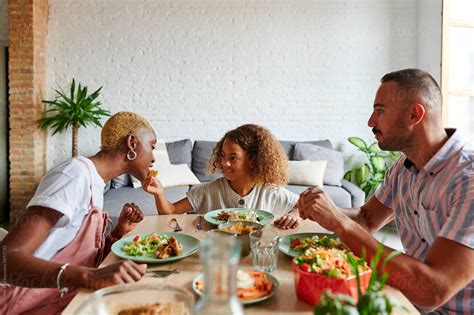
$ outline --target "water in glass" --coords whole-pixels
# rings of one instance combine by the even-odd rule
[[[279,237],[277,233],[273,231],[265,230],[261,230],[259,231],[255,231],[250,234],[250,242],[252,253],[252,258],[254,269],[258,271],[262,271],[271,273],[276,270],[277,265]]]

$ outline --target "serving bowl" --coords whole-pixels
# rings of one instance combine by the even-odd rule
[[[300,266],[293,259],[292,262],[295,289],[298,299],[314,305],[319,304],[319,299],[322,293],[327,290],[331,291],[334,294],[345,294],[351,296],[356,302],[358,299],[358,293],[357,284],[355,276],[351,276],[347,278],[339,278],[302,270]],[[360,280],[362,292],[364,294],[369,283],[371,275],[371,270],[369,269],[360,274]]]
[[[187,315],[192,314],[195,302],[194,295],[185,289],[169,285],[149,284],[129,284],[125,285],[121,285],[104,288],[96,291],[81,305],[75,314],[79,315],[94,314],[100,315],[111,314],[118,314],[122,311],[144,307],[153,308],[157,314],[162,314],[157,310],[161,306],[163,314]]]
[[[263,229],[263,225],[258,223],[246,221],[232,221],[228,222],[222,223],[218,225],[218,229],[223,233],[230,235],[236,238],[240,244],[241,248],[241,257],[243,258],[249,255],[251,251],[250,245],[249,234],[253,231]],[[244,233],[237,233],[233,232],[238,225],[241,225],[245,229],[252,226],[252,231],[242,232]]]

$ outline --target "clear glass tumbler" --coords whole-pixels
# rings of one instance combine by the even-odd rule
[[[253,264],[255,270],[260,271],[271,273],[275,271],[277,267],[278,249],[279,240],[280,240],[279,236],[276,232],[269,230],[258,230],[253,232],[249,235],[252,254],[252,258]]]

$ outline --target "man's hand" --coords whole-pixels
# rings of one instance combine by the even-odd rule
[[[137,281],[141,279],[145,273],[147,268],[147,264],[137,264],[129,260],[124,260],[102,268],[89,271],[84,278],[84,287],[92,289],[98,289],[109,286],[121,284],[132,283]]]
[[[120,215],[118,221],[116,228],[111,233],[114,238],[120,238],[131,231],[135,228],[136,224],[143,220],[143,213],[137,205],[133,203],[126,203],[123,207]]]
[[[349,219],[335,204],[329,196],[321,189],[317,187],[309,188],[300,195],[299,201],[296,207],[299,209],[300,217],[312,220],[320,224],[325,229],[336,232],[336,230],[340,227],[342,222],[346,219]]]
[[[297,227],[299,225],[300,219],[290,214],[285,214],[287,215],[284,215],[274,221],[274,225],[281,229],[293,229]]]

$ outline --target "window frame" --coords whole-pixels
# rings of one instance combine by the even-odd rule
[[[474,97],[474,90],[461,90],[451,89],[449,85],[449,65],[450,57],[449,53],[450,49],[450,29],[453,27],[457,27],[474,29],[474,22],[452,19],[450,17],[450,4],[452,0],[443,0],[442,5],[442,38],[441,57],[441,87],[443,100],[442,115],[444,127],[448,125],[449,117],[449,99],[451,96]]]

